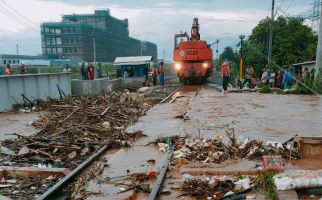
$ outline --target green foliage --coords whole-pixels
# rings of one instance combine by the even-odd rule
[[[271,172],[264,174],[264,181],[265,185],[264,183],[265,194],[269,199],[274,200],[278,199],[277,196],[273,179],[274,173],[269,173]]]
[[[299,82],[295,87],[293,90],[290,90],[286,91],[286,94],[322,94],[322,75],[321,72],[315,80],[311,79],[307,79],[301,80]]]
[[[257,186],[259,192],[263,192],[264,193],[266,197],[265,199],[276,200],[278,199],[274,183],[273,178],[273,177],[275,174],[271,172],[267,172],[263,174],[261,174],[257,177],[255,181],[255,185]]]
[[[239,75],[239,65],[237,64],[233,61],[231,61],[230,64],[230,82],[234,87],[238,85],[237,84],[236,80],[238,79]]]
[[[317,35],[313,32],[311,28],[303,24],[303,19],[287,18],[280,16],[273,23],[273,60],[273,64],[277,69],[277,66],[282,66],[314,59],[315,55],[316,48],[317,42]],[[261,74],[261,70],[267,63],[266,55],[267,56],[268,41],[269,25],[270,19],[266,18],[259,23],[253,30],[251,35],[249,39],[245,45],[244,52],[244,59],[246,65],[253,65],[255,70],[255,75],[258,76]]]
[[[262,93],[271,93],[272,91],[272,89],[271,88],[267,86],[263,86],[260,90],[259,92]]]
[[[239,58],[240,56],[236,53],[235,53],[231,47],[225,47],[224,50],[220,56],[220,57],[225,59],[229,61],[230,62],[232,62],[238,64],[239,62]]]

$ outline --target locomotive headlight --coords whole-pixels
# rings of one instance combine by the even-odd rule
[[[208,63],[204,63],[203,66],[205,68],[209,67],[208,66]]]
[[[180,63],[176,63],[175,65],[175,69],[178,70],[182,69],[181,68],[181,64]]]

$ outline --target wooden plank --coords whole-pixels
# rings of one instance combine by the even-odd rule
[[[70,171],[66,168],[45,168],[29,167],[25,167],[5,166],[0,166],[0,176],[1,178],[5,176],[6,175],[16,176],[29,177],[38,177],[47,178],[51,176],[62,177],[67,175]]]

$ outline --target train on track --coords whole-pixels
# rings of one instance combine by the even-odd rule
[[[202,83],[206,82],[208,77],[212,76],[212,72],[213,66],[212,64],[213,54],[212,50],[206,41],[200,39],[200,34],[199,32],[200,26],[198,22],[198,18],[194,18],[192,23],[191,36],[186,33],[175,34],[174,39],[174,46],[173,59],[175,63],[175,67],[177,75],[181,82],[185,83],[192,82],[192,81]]]

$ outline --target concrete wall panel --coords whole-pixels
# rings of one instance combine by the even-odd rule
[[[21,94],[26,95],[30,100],[41,99],[46,100],[47,96],[57,100],[60,96],[57,87],[57,83],[67,96],[71,94],[70,77],[70,73],[53,73],[51,74],[28,74],[5,76],[0,76],[0,89],[1,93],[0,98],[0,112],[6,111],[12,109],[12,105],[19,103],[19,104],[24,103]]]

